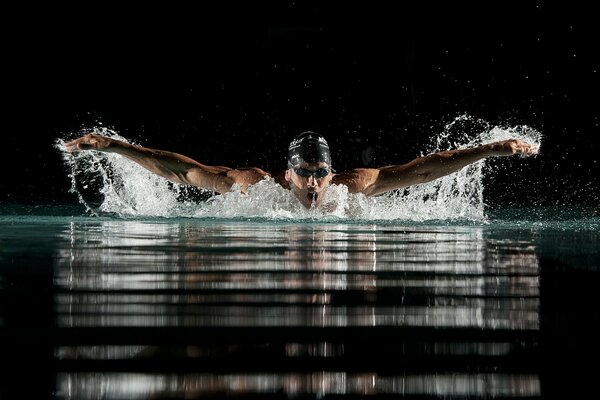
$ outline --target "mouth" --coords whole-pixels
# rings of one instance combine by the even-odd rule
[[[318,197],[318,193],[314,192],[308,192],[307,195],[308,200],[312,202],[310,203],[314,203],[316,202]]]

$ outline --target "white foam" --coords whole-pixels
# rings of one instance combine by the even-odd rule
[[[268,178],[250,187],[246,195],[237,188],[222,195],[204,193],[208,200],[186,200],[187,194],[200,192],[184,186],[169,182],[121,156],[114,154],[91,151],[72,153],[64,152],[64,140],[57,140],[57,147],[62,150],[72,183],[71,190],[90,211],[96,214],[109,213],[124,216],[245,218],[259,218],[295,220],[329,220],[333,219],[426,221],[431,220],[465,220],[480,221],[484,220],[483,176],[485,161],[479,161],[455,173],[428,183],[374,197],[348,193],[346,186],[332,185],[327,191],[319,208],[305,209],[292,193]],[[460,116],[445,127],[444,131],[435,137],[429,153],[456,148],[465,148],[515,137],[539,147],[542,139],[541,133],[527,126],[505,127],[489,127],[483,121],[467,116]],[[129,140],[106,128],[97,128],[93,132],[124,141]],[[470,124],[480,127],[479,131],[466,133],[459,125]]]

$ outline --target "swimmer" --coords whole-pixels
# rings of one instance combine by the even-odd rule
[[[234,185],[239,185],[244,193],[250,186],[270,176],[280,185],[292,191],[301,203],[307,208],[319,206],[328,187],[332,184],[347,186],[349,192],[374,196],[405,187],[428,182],[455,172],[470,164],[491,156],[529,155],[536,154],[537,150],[534,146],[517,139],[505,140],[465,149],[444,151],[417,158],[405,164],[385,166],[380,168],[358,168],[345,172],[336,173],[333,169],[329,146],[324,137],[316,133],[309,131],[301,134],[291,141],[288,152],[287,170],[272,175],[259,168],[240,168],[234,169],[222,166],[209,166],[177,153],[138,146],[97,134],[89,134],[64,144],[68,152],[91,150],[120,154],[156,174],[178,184],[191,185],[204,189],[220,193],[229,192]]]

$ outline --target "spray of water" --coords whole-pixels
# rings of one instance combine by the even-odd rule
[[[373,197],[348,193],[346,186],[332,185],[327,191],[320,206],[306,209],[289,190],[283,188],[268,178],[250,187],[245,195],[237,186],[229,193],[215,194],[169,182],[119,155],[92,151],[69,153],[64,150],[64,141],[60,138],[55,144],[61,151],[71,179],[71,191],[77,194],[81,203],[92,213],[97,215],[110,214],[123,216],[198,217],[223,218],[260,218],[294,220],[330,220],[334,219],[369,220],[409,220],[413,221],[450,220],[484,221],[483,177],[485,161],[477,162],[455,173],[431,182]],[[483,121],[467,116],[460,116],[453,121],[435,138],[427,153],[452,149],[465,148],[515,137],[539,147],[543,138],[539,132],[526,126],[506,127],[490,126]],[[105,128],[97,128],[93,132],[120,140],[129,141],[115,132]]]

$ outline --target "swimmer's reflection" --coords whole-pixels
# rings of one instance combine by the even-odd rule
[[[231,396],[283,393],[289,396],[310,395],[320,397],[331,395],[411,395],[445,397],[494,398],[524,397],[530,398],[541,394],[539,377],[530,374],[472,373],[419,374],[403,376],[382,376],[372,373],[318,372],[312,373],[256,374],[186,374],[182,375],[113,373],[64,373],[59,375],[57,381],[57,391],[60,398],[75,399],[93,398],[100,392],[106,398],[150,398],[204,396],[210,395]]]
[[[92,226],[72,224],[68,233],[70,246],[59,251],[54,282],[60,290],[56,299],[59,326],[305,326],[309,327],[378,326],[464,327],[518,329],[538,329],[538,265],[535,248],[529,243],[484,240],[482,228],[388,229],[372,226],[334,225],[284,225],[236,224],[214,225],[111,221]]]
[[[151,223],[126,221],[80,226],[74,223],[66,233],[70,245],[58,251],[55,272],[57,324],[63,328],[98,327],[166,327],[171,329],[207,327],[234,328],[242,335],[250,327],[303,328],[339,327],[349,330],[361,327],[437,328],[482,328],[493,333],[495,329],[538,330],[538,263],[534,247],[529,242],[496,242],[486,239],[482,228],[394,229],[360,225],[218,225]],[[335,372],[238,373],[234,367],[251,359],[253,365],[263,359],[276,366],[287,360],[334,360],[341,369],[357,352],[364,355],[378,347],[350,348],[341,336],[327,341],[285,341],[276,346],[270,343],[216,345],[180,342],[175,334],[172,342],[160,345],[132,344],[61,344],[54,349],[57,361],[70,360],[169,362],[197,360],[204,366],[220,360],[233,360],[231,373],[194,374],[64,373],[57,375],[57,393],[64,398],[91,398],[101,389],[110,398],[143,398],[167,396],[225,395],[283,393],[287,395],[370,394],[404,394],[450,396],[539,396],[539,377],[526,374],[443,372],[390,374]],[[412,343],[413,347],[404,349],[404,343],[392,343],[396,354],[484,357],[508,357],[519,346],[513,342],[492,340],[455,342],[442,339]]]

